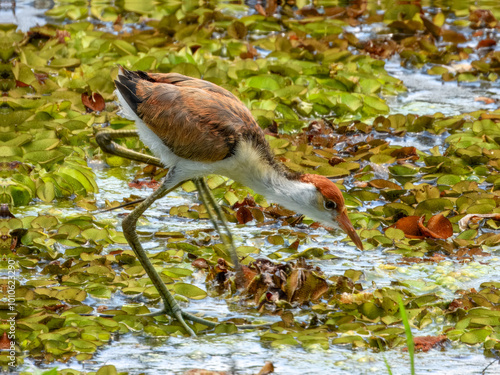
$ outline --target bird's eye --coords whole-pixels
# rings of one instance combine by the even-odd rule
[[[328,200],[324,202],[324,207],[328,210],[332,210],[336,208],[337,206],[337,205],[334,201]]]

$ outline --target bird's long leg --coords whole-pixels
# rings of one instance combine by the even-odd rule
[[[139,218],[156,200],[164,196],[181,184],[174,179],[169,178],[173,174],[171,169],[160,187],[147,198],[137,207],[122,221],[122,225],[124,236],[159,293],[164,303],[164,309],[160,313],[166,313],[174,317],[179,321],[189,334],[195,336],[194,331],[186,324],[185,320],[196,322],[212,327],[216,325],[214,322],[208,321],[182,311],[175,299],[169,291],[158,273],[149,259],[140,242],[136,229],[137,222]]]
[[[207,209],[210,218],[215,228],[221,237],[221,239],[230,252],[231,260],[235,268],[237,281],[237,287],[242,286],[243,277],[241,267],[236,250],[232,234],[228,226],[227,221],[221,209],[203,178],[193,180],[200,194],[200,198]],[[222,232],[218,224],[218,220],[224,228],[227,236],[227,240],[222,234]],[[210,207],[214,210],[217,218],[214,218],[212,213]]]

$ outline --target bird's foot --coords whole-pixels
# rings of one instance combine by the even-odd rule
[[[195,315],[179,310],[175,313],[167,307],[163,307],[163,308],[157,311],[146,314],[139,315],[144,316],[152,317],[162,315],[168,315],[178,320],[181,324],[191,336],[196,337],[196,335],[192,329],[187,325],[186,321],[189,321],[193,323],[198,323],[206,326],[210,328],[214,328],[218,323],[204,319]],[[274,323],[264,323],[262,324],[255,324],[235,325],[239,329],[253,329],[268,328]]]
[[[172,313],[169,309],[164,307],[164,308],[161,309],[157,311],[152,312],[145,314],[141,314],[137,316],[146,317],[154,317],[162,315],[167,315],[171,316],[172,314]]]
[[[175,312],[168,308],[165,305],[162,309],[146,314],[142,314],[138,316],[153,317],[163,315],[167,315],[172,317],[181,323],[181,324],[187,332],[189,334],[194,337],[196,337],[195,333],[192,329],[185,321],[188,321],[205,325],[211,328],[215,327],[217,323],[207,320],[183,311],[179,309]]]

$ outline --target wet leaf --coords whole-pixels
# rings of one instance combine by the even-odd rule
[[[397,184],[393,182],[385,180],[379,179],[374,179],[376,180],[371,180],[369,183],[369,185],[376,188],[381,189],[387,188],[397,190],[401,190],[401,187]]]
[[[268,361],[265,364],[262,368],[257,375],[267,375],[273,373],[275,369],[274,368],[273,363]]]
[[[70,68],[75,67],[80,65],[80,59],[76,58],[56,58],[49,62],[48,65],[53,68]]]
[[[484,218],[491,218],[495,220],[500,220],[500,214],[468,214],[463,217],[459,222],[459,226],[461,230],[465,230],[469,225],[471,221],[476,223],[480,220]]]

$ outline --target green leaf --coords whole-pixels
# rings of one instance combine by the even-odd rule
[[[194,65],[190,63],[180,63],[175,66],[171,71],[172,72],[181,74],[195,78],[201,78],[201,74],[198,68]]]
[[[37,188],[37,194],[38,198],[39,198],[45,202],[51,202],[55,197],[55,187],[53,183],[51,182],[46,182]]]
[[[259,76],[254,76],[249,78],[246,82],[248,87],[251,87],[263,90],[267,90],[272,91],[277,90],[281,88],[280,84],[276,78],[270,75],[257,75]]]
[[[339,93],[338,96],[338,102],[344,105],[353,113],[357,112],[363,105],[363,101],[355,95],[347,93]]]
[[[415,215],[418,216],[430,213],[435,214],[443,211],[447,209],[452,209],[454,205],[453,206],[453,202],[448,199],[444,198],[430,198],[432,199],[427,199],[423,201],[418,204],[415,211]]]
[[[385,232],[385,236],[393,240],[401,240],[405,238],[405,235],[403,231],[399,229],[393,228],[388,228]]]
[[[145,56],[139,60],[134,63],[131,68],[132,70],[136,70],[149,71],[154,69],[156,65],[157,59],[153,56]]]
[[[238,329],[235,324],[231,323],[220,323],[222,324],[218,324],[214,329],[214,333],[217,334],[232,334],[237,333]]]
[[[129,55],[133,56],[137,55],[137,51],[135,47],[131,44],[123,40],[118,39],[118,40],[113,41],[113,44],[117,51],[123,56]]]
[[[456,184],[461,181],[461,177],[456,175],[444,175],[440,177],[439,177],[437,181],[437,184],[440,185],[445,185],[452,186]]]
[[[70,340],[70,343],[74,345],[74,349],[79,352],[88,353],[92,353],[96,351],[97,347],[94,343],[86,340],[76,339],[72,339],[74,340]]]
[[[53,68],[65,68],[76,67],[80,65],[80,59],[76,58],[56,58],[51,61],[46,65],[48,65]]]
[[[394,162],[395,162],[396,158],[390,155],[386,154],[375,154],[377,155],[372,155],[370,158],[370,162],[377,164],[390,164]]]
[[[25,162],[29,162],[43,164],[48,164],[56,162],[64,159],[65,155],[57,150],[53,150],[49,151],[36,151],[25,153],[23,158]]]
[[[372,96],[366,96],[364,99],[365,108],[364,109],[366,112],[376,114],[382,114],[389,113],[389,108],[382,99]],[[369,109],[365,107],[368,105]]]
[[[9,185],[7,189],[8,194],[11,196],[14,206],[23,206],[29,204],[32,198],[30,190],[23,186],[19,185]]]
[[[373,94],[379,91],[382,86],[380,82],[377,81],[379,80],[373,79],[361,79],[359,83],[361,89],[364,94]]]
[[[479,343],[483,343],[486,339],[491,333],[491,329],[474,329],[465,333],[460,337],[460,341],[467,344],[473,345]]]
[[[77,288],[69,288],[61,290],[57,293],[56,298],[66,301],[77,301],[81,302],[85,300],[87,293],[84,291]]]
[[[397,165],[389,167],[389,170],[392,174],[400,176],[410,176],[414,175],[418,173],[418,169],[412,166],[408,165]]]
[[[315,173],[318,174],[328,177],[341,177],[348,176],[350,173],[347,169],[331,166],[327,164],[321,166],[315,170]]]
[[[207,295],[206,291],[203,290],[193,285],[185,283],[175,283],[174,286],[174,291],[178,294],[186,297],[192,299],[202,299],[206,297]]]

